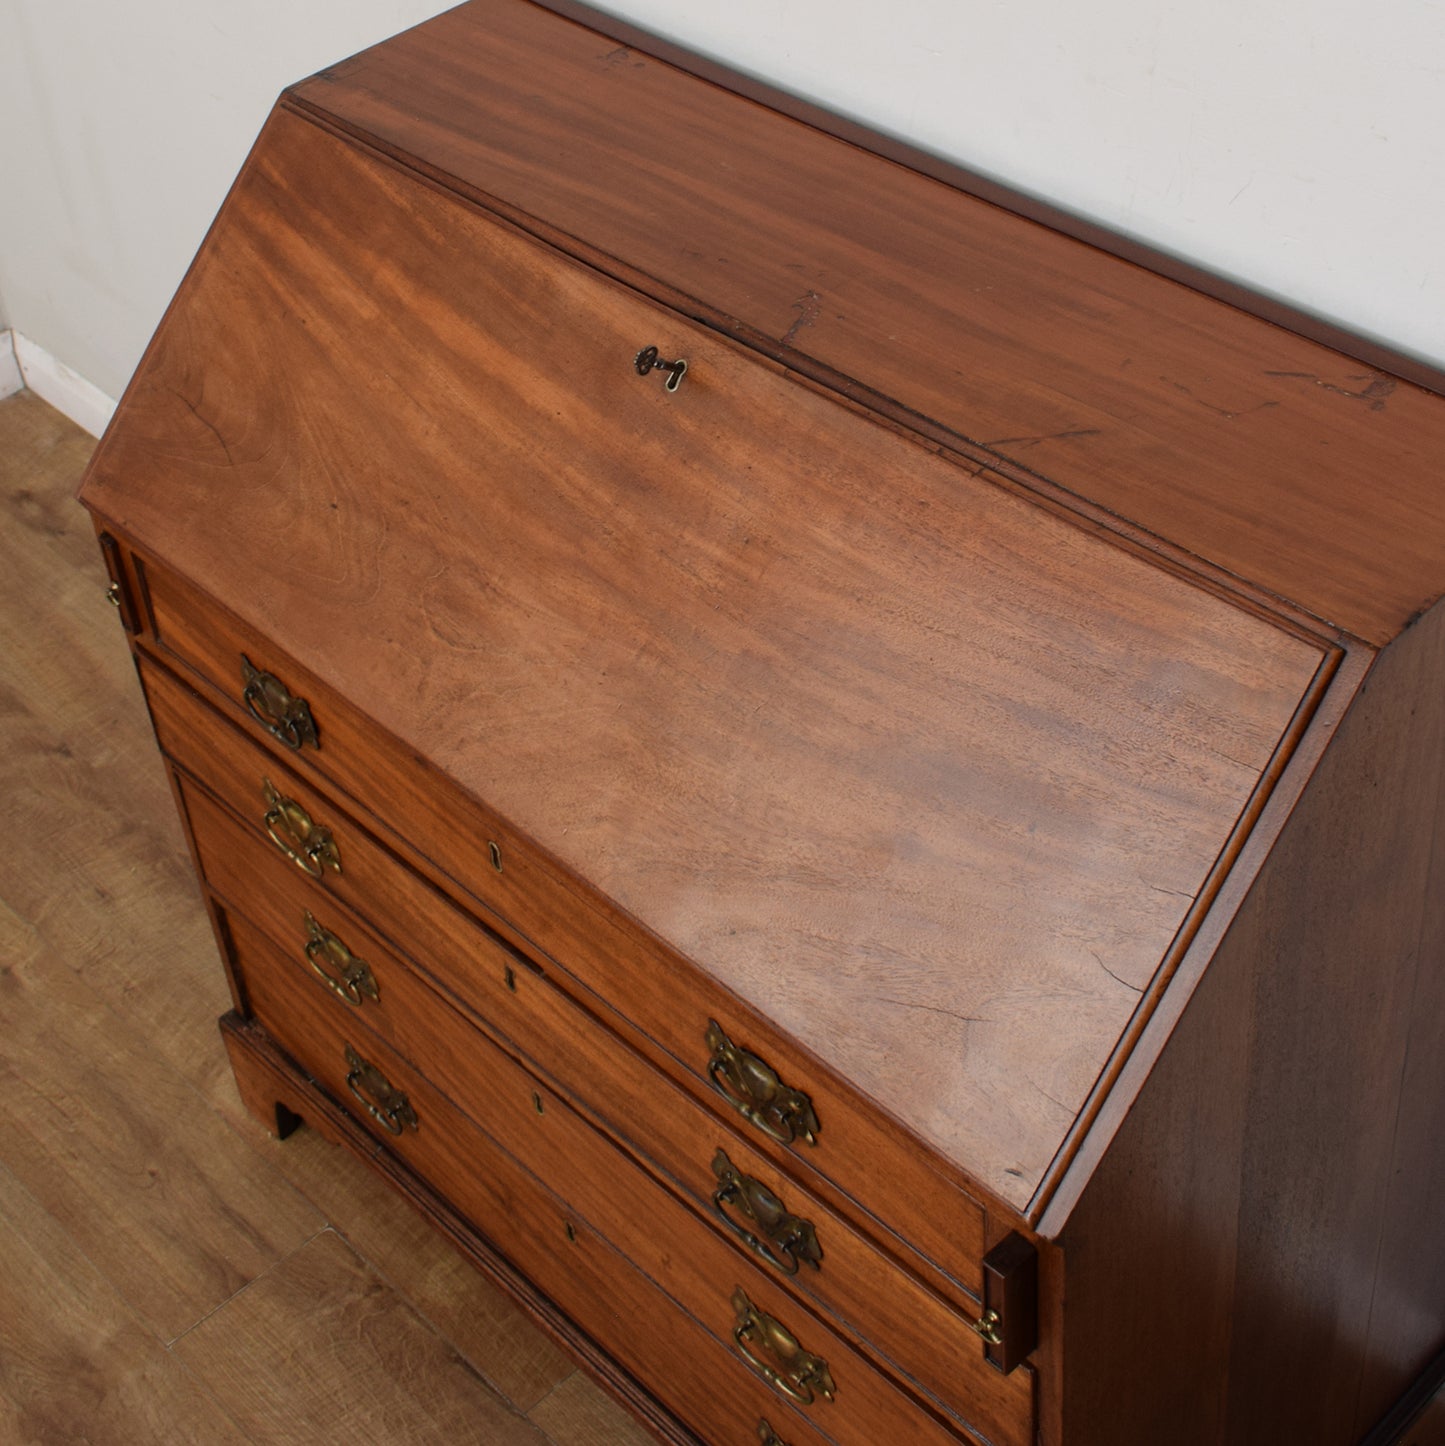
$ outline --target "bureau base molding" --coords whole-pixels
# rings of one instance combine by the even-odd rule
[[[682,1426],[542,1293],[490,1246],[475,1227],[366,1133],[350,1115],[306,1077],[260,1028],[232,1010],[220,1018],[219,1027],[243,1104],[263,1128],[283,1141],[304,1124],[333,1146],[347,1149],[380,1175],[437,1229],[469,1263],[506,1292],[597,1384],[626,1407],[667,1446],[708,1446]]]

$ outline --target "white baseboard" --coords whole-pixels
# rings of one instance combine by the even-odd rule
[[[0,401],[20,390],[25,385],[15,353],[12,330],[0,328]]]
[[[99,437],[108,423],[117,403],[91,383],[66,366],[43,348],[17,331],[12,331],[13,351],[23,385],[93,436]],[[0,396],[5,394],[3,356],[0,356]]]

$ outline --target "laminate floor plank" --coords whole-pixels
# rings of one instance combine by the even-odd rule
[[[60,1227],[7,1169],[0,1168],[0,1232],[7,1244],[0,1252],[0,1440],[16,1443],[89,1442],[99,1446],[137,1446],[185,1441],[227,1446],[247,1440],[222,1409],[152,1334],[136,1323],[123,1300]]]
[[[334,1223],[334,1228],[384,1279],[403,1288],[411,1305],[451,1343],[485,1381],[525,1413],[576,1370],[571,1361],[506,1295],[465,1261],[415,1210],[350,1153],[303,1129],[286,1141],[274,1144],[274,1160],[284,1175]],[[242,1127],[254,1132],[255,1124],[248,1114]]]
[[[581,1373],[574,1373],[531,1411],[530,1418],[545,1430],[550,1440],[558,1446],[648,1446],[652,1439],[633,1419]]]
[[[35,931],[6,909],[0,911],[0,950],[9,963],[0,979],[0,1074],[6,1106],[6,1128],[0,1132],[0,1162],[12,1171],[113,1283],[140,1319],[164,1341],[177,1336],[324,1227],[324,1218],[181,1078],[56,956]]]
[[[547,1446],[543,1433],[496,1396],[429,1325],[334,1232],[326,1230],[176,1342],[175,1351],[256,1442],[394,1446],[446,1444],[450,1446]]]

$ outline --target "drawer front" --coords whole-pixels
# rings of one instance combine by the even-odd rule
[[[1026,1369],[1004,1377],[984,1361],[981,1346],[963,1318],[869,1244],[839,1216],[795,1182],[785,1179],[742,1138],[720,1129],[708,1114],[480,928],[466,957],[426,960],[423,973],[450,986],[498,1037],[506,1038],[691,1197],[695,1209],[727,1229],[740,1245],[793,1275],[789,1285],[840,1316],[906,1374],[964,1419],[988,1423],[990,1434],[1006,1446],[1023,1446],[1031,1416],[1032,1373]],[[373,1030],[416,1059],[428,1033],[419,1023],[432,1015],[433,991],[358,917],[323,892],[201,790],[180,784],[206,882],[224,901],[240,910],[298,965],[309,966],[340,1000],[342,1010],[355,1006]],[[308,915],[365,962],[372,988],[365,992],[338,989],[336,958],[319,949]],[[807,1222],[803,1236],[818,1248],[816,1264],[806,1246],[797,1246],[800,1226],[771,1214],[780,1205],[794,1222]]]
[[[506,1145],[522,1166],[540,1179],[711,1333],[740,1356],[751,1348],[753,1359],[782,1379],[773,1390],[781,1407],[792,1395],[813,1396],[806,1418],[844,1446],[875,1446],[879,1440],[907,1439],[921,1446],[944,1446],[958,1439],[865,1360],[843,1337],[798,1302],[779,1282],[738,1254],[568,1107],[562,1098],[436,999],[415,999],[421,1018],[399,1000],[395,1013],[397,1051],[387,1058],[411,1060],[406,1079],[425,1078]],[[311,984],[301,968],[279,955],[249,922],[234,914],[230,922],[239,971],[257,1018],[287,1050],[312,1069],[318,1050],[314,1018],[343,1016],[353,1054],[319,1059],[332,1075],[354,1073],[358,1057],[370,1063],[382,1045],[357,1013],[348,1015]],[[805,1350],[827,1362],[837,1397],[829,1400],[804,1377],[788,1378],[786,1344],[766,1350],[760,1342],[773,1333],[756,1324],[739,1343],[739,1291],[764,1316],[781,1323]],[[362,1119],[381,1138],[415,1150],[427,1127],[390,1117],[383,1105]],[[376,1103],[377,1090],[360,1086]]]
[[[828,1438],[780,1403],[764,1383],[727,1358],[715,1340],[487,1134],[468,1119],[416,1069],[368,1033],[348,1028],[282,959],[267,959],[269,947],[242,917],[226,915],[239,956],[272,1035],[308,1075],[465,1216],[489,1242],[710,1446],[756,1446],[759,1420],[769,1419],[789,1446],[825,1446]],[[399,1135],[379,1123],[347,1082],[356,1071],[347,1056],[348,1048],[404,1099],[417,1124],[403,1123]],[[379,1089],[369,1077],[356,1082],[376,1103]]]
[[[405,796],[407,839],[443,862],[443,875],[469,882],[473,899],[499,903],[498,927],[577,978],[619,1031],[664,1069],[690,1083],[697,1095],[732,1124],[744,1118],[718,1086],[709,1034],[714,1018],[737,1047],[764,1058],[786,1084],[807,1095],[821,1123],[815,1143],[779,1143],[764,1129],[741,1125],[773,1168],[805,1181],[816,1173],[822,1196],[835,1186],[863,1206],[924,1275],[967,1312],[982,1297],[983,1210],[933,1170],[921,1151],[840,1092],[778,1033],[687,971],[661,958],[625,933],[617,919],[567,890],[524,846],[484,820],[472,826],[442,818],[434,797],[417,784]],[[310,678],[276,660],[245,630],[202,608],[193,638],[225,637],[218,652],[187,643],[210,668],[237,641],[253,662],[278,669],[299,692],[306,688],[328,701],[314,713],[321,750],[284,748],[252,721],[252,747],[162,669],[142,668],[161,746],[182,768],[206,780],[241,816],[258,821],[265,811],[260,782],[268,775],[319,818],[331,806],[313,778],[387,778],[406,771],[396,749],[378,748],[353,721],[347,707],[318,689]],[[393,940],[418,957],[468,957],[472,925],[455,908],[436,909],[438,894],[405,871],[388,872],[394,856],[374,846],[371,835],[389,832],[371,821],[352,845],[341,874],[325,878],[327,888],[366,915],[403,932]],[[487,827],[501,840],[503,873],[483,867],[514,893],[498,901],[481,869],[466,867]],[[332,736],[357,741],[352,765],[336,765],[345,748],[333,746],[323,775],[316,770]],[[627,1017],[606,1008],[609,1001],[626,1002]],[[241,674],[235,666],[230,692],[236,694]],[[248,718],[233,697],[232,717]],[[188,608],[200,602],[182,587]],[[639,989],[639,979],[666,983]],[[153,601],[160,574],[152,573]],[[172,637],[185,631],[168,623]]]

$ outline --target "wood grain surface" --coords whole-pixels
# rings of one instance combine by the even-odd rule
[[[473,1001],[484,1018],[511,1012],[490,969],[454,965],[474,956],[478,917],[618,1033],[641,1055],[637,1068],[670,1073],[733,1128],[739,1118],[706,1081],[706,1020],[723,1017],[824,1105],[830,1122],[818,1148],[800,1154],[753,1131],[753,1143],[787,1159],[788,1170],[819,1173],[815,1183],[825,1194],[843,1179],[847,1194],[889,1225],[890,1249],[916,1251],[911,1265],[933,1275],[944,1295],[959,1299],[959,1282],[978,1299],[982,1221],[978,1182],[952,1179],[946,1214],[927,1206],[939,1186],[940,1161],[926,1158],[862,1102],[845,1079],[822,1076],[818,1065],[756,1014],[748,1020],[739,1001],[676,959],[539,853],[535,847],[415,756],[399,749],[349,701],[167,570],[151,564],[143,588],[158,637],[142,638],[148,661],[158,656],[165,669],[144,668],[163,747],[255,824],[256,782],[264,773],[339,825],[338,798],[365,820],[365,830],[410,867],[374,870],[375,852],[346,843],[347,867],[325,885],[382,922],[399,949],[437,968],[446,960],[447,987]],[[239,703],[237,660],[244,654],[267,662],[310,700],[324,739],[321,749],[292,750],[274,742]],[[412,877],[414,871],[463,902],[470,918]],[[499,839],[506,867],[498,874],[488,850]],[[638,978],[670,980],[667,988],[637,990]],[[377,810],[406,829],[406,838],[376,816]],[[212,709],[240,727],[244,744]],[[352,895],[349,884],[359,874],[363,887]],[[205,695],[206,707],[182,683]]]
[[[155,1057],[136,1025],[125,1025],[45,948],[27,947],[5,915],[0,917],[10,969],[5,979],[3,1056],[8,1127],[0,1141],[0,1159],[116,1284],[140,1319],[167,1342],[219,1306],[325,1224],[313,1207],[290,1189],[279,1172],[260,1166],[248,1144],[202,1103],[193,1088]]]
[[[379,1039],[371,1042],[367,1057],[411,1100],[421,1124],[394,1137],[360,1110],[360,1121],[344,1114],[333,1101],[350,1098],[340,1032],[326,1016],[310,1015],[304,1027],[311,1080],[298,1072],[261,1029],[228,1015],[221,1030],[249,1075],[273,1070],[283,1099],[351,1142],[486,1266],[498,1266],[604,1381],[636,1403],[640,1418],[652,1423],[659,1439],[677,1446],[746,1438],[758,1413],[779,1402],[775,1392],[588,1225],[575,1209],[558,1198]],[[788,1417],[797,1446],[824,1446],[825,1439],[797,1414]],[[445,1182],[446,1197],[423,1182]],[[309,1014],[309,1002],[298,997],[293,1002]]]
[[[223,1317],[202,1321],[177,1344],[176,1354],[253,1439],[293,1440],[349,1446],[358,1439],[419,1446],[440,1441],[491,1446],[545,1446],[544,1434],[491,1393],[466,1364],[334,1231],[319,1234],[231,1303]]]
[[[19,1442],[295,1442],[289,1419],[311,1419],[321,1408],[312,1382],[335,1386],[306,1363],[310,1301],[293,1296],[294,1318],[272,1312],[274,1330],[297,1341],[296,1371],[275,1373],[269,1383],[281,1425],[245,1429],[170,1349],[175,1337],[206,1318],[209,1344],[239,1371],[263,1368],[242,1343],[223,1345],[235,1292],[331,1222],[344,1219],[371,1275],[359,1308],[373,1319],[410,1314],[471,1364],[430,1377],[429,1413],[456,1409],[438,1398],[455,1383],[463,1406],[478,1399],[480,1376],[523,1411],[541,1404],[575,1369],[513,1305],[356,1160],[305,1131],[284,1145],[261,1135],[241,1109],[214,1023],[228,999],[116,614],[103,600],[107,580],[85,514],[70,501],[93,442],[29,393],[0,402],[0,791],[8,811],[0,852],[0,1034],[8,1114],[0,1154],[0,1437]],[[353,1401],[353,1439],[408,1439],[388,1432],[416,1404],[401,1391],[371,1424]],[[598,1413],[609,1446],[640,1446],[652,1437],[608,1406]],[[596,1396],[572,1390],[569,1431],[585,1433]]]
[[[556,1446],[634,1446],[637,1428],[629,1416],[602,1394],[599,1389],[579,1373],[574,1373],[557,1387],[531,1415],[533,1420],[546,1431]],[[1426,1446],[1422,1441],[1413,1446]]]
[[[557,260],[366,154],[285,113],[278,115],[95,462],[85,497],[133,541],[208,582],[222,601],[701,967],[984,1184],[1020,1204],[1030,1197],[1202,886],[1322,660],[1320,649],[970,476],[768,371],[723,342]],[[632,353],[647,340],[690,354],[693,370],[676,398],[630,371]]]
[[[1432,461],[1445,449],[1445,403],[1430,393],[1112,256],[740,98],[522,0],[474,0],[294,89],[296,100],[397,152],[423,156],[432,171],[710,322],[846,390],[880,396],[902,416],[930,418],[983,457],[1000,457],[1368,640],[1384,642],[1445,589],[1445,510]],[[1369,477],[1370,507],[1355,505],[1361,477]]]
[[[124,1296],[64,1229],[6,1168],[0,1167],[0,1225],[6,1245],[0,1253],[0,1437],[15,1443],[85,1442],[164,1446],[179,1440],[234,1446],[249,1440],[158,1338],[136,1321]]]

